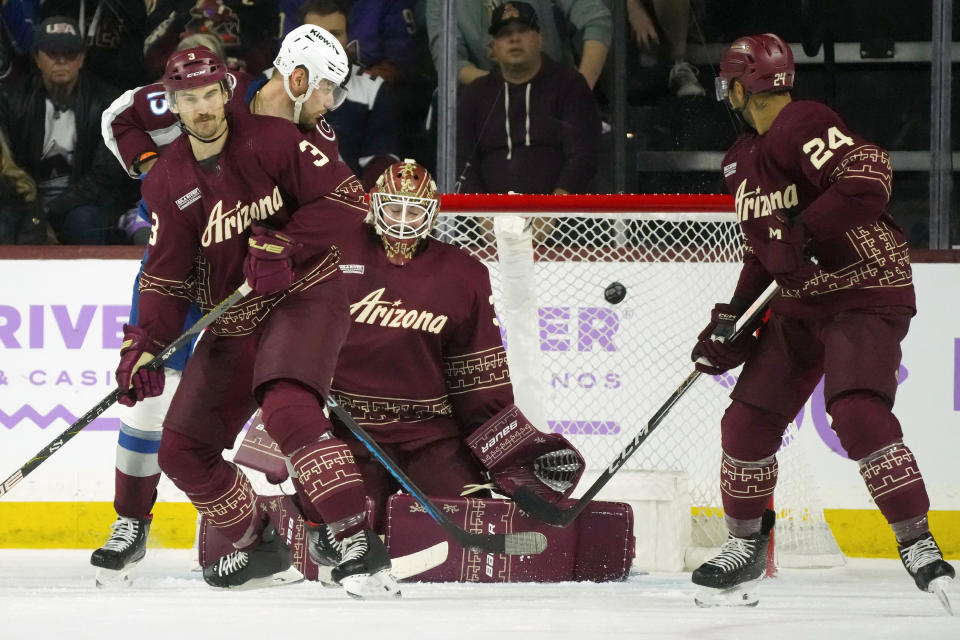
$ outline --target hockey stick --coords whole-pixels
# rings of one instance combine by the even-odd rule
[[[547,501],[526,487],[519,487],[512,498],[521,509],[539,520],[558,527],[565,527],[575,520],[597,494],[632,455],[661,422],[677,402],[701,376],[701,372],[694,370],[669,397],[648,422],[645,428],[628,443],[626,447],[573,506],[565,509]],[[774,280],[767,288],[744,312],[736,322],[730,340],[734,340],[741,335],[745,328],[761,314],[780,288]]]
[[[425,509],[428,514],[459,544],[464,548],[510,555],[529,555],[538,554],[545,550],[547,543],[546,537],[540,532],[523,532],[496,534],[472,533],[458,526],[439,510],[426,494],[414,484],[411,480],[368,433],[356,423],[353,419],[331,396],[326,399],[327,406],[335,415],[367,448],[400,483]]]
[[[113,405],[120,397],[120,389],[114,389],[94,407],[87,412],[32,458],[6,479],[0,486],[0,498],[4,495],[77,434]],[[237,290],[202,317],[152,359],[142,366],[149,368],[161,366],[165,362],[177,351],[184,346],[194,337],[219,318],[237,302],[253,290],[245,281]]]

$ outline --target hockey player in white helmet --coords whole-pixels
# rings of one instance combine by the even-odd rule
[[[346,98],[347,91],[344,85],[349,77],[350,68],[346,53],[335,37],[326,30],[314,25],[302,25],[289,33],[283,41],[274,62],[274,71],[272,77],[258,89],[256,81],[251,88],[257,92],[251,101],[251,112],[278,115],[270,112],[284,111],[291,120],[303,127],[319,124],[320,116],[340,106]]]

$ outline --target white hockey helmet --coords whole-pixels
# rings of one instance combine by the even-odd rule
[[[344,49],[333,35],[324,29],[314,25],[306,24],[293,29],[282,41],[279,52],[274,61],[274,67],[283,76],[285,92],[294,102],[294,122],[298,121],[302,106],[309,98],[313,91],[328,83],[327,88],[333,91],[333,104],[329,110],[337,108],[345,100],[347,92],[345,85],[350,73],[350,65]],[[308,88],[306,93],[299,97],[295,97],[290,88],[289,79],[294,70],[302,65],[308,73]]]

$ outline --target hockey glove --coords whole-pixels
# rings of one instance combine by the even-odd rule
[[[494,416],[467,438],[466,443],[490,475],[499,492],[511,497],[518,486],[526,486],[542,497],[553,502],[570,495],[582,475],[585,464],[581,455],[562,435],[540,432],[527,420],[516,406],[511,404]]]
[[[798,215],[791,216],[781,212],[775,215],[780,224],[771,232],[779,232],[778,236],[772,238],[766,247],[764,265],[780,286],[785,289],[800,289],[818,272],[818,266],[807,257],[806,252],[809,239],[802,221]]]
[[[117,401],[126,406],[132,406],[137,402],[147,398],[162,395],[165,383],[164,366],[149,368],[143,366],[162,350],[163,345],[154,340],[141,328],[124,324],[124,337],[120,353],[120,361],[115,374],[120,394]]]
[[[734,300],[729,304],[717,303],[711,311],[711,321],[698,336],[698,340],[691,354],[696,370],[709,375],[719,375],[744,363],[752,354],[756,347],[757,341],[753,334],[754,327],[746,327],[736,340],[729,340],[734,331],[736,321],[746,306]]]
[[[254,224],[248,243],[248,252],[243,265],[243,272],[247,282],[258,295],[270,295],[286,289],[294,282],[295,276],[292,257],[303,246],[280,232]]]

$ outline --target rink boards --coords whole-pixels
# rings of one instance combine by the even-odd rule
[[[4,282],[0,306],[0,481],[6,478],[111,390],[123,323],[128,315],[131,283],[138,266],[137,260],[0,260],[0,281]],[[956,471],[956,452],[960,450],[960,329],[955,321],[960,264],[916,264],[914,270],[920,311],[903,346],[905,376],[898,392],[897,413],[927,481],[939,540],[949,554],[960,555],[960,475]],[[112,517],[113,461],[119,422],[109,410],[0,501],[0,547],[84,547],[101,538]],[[821,497],[838,541],[849,555],[885,555],[888,535],[863,486],[853,464],[832,448],[828,435],[814,462],[820,483],[830,491]],[[186,546],[192,542],[194,512],[185,499],[168,481],[162,480],[154,538],[164,546]],[[569,300],[539,300],[541,306],[565,307]],[[602,269],[602,265],[580,265],[577,269]],[[678,281],[676,295],[684,296],[684,284]],[[655,369],[643,374],[656,378]]]

